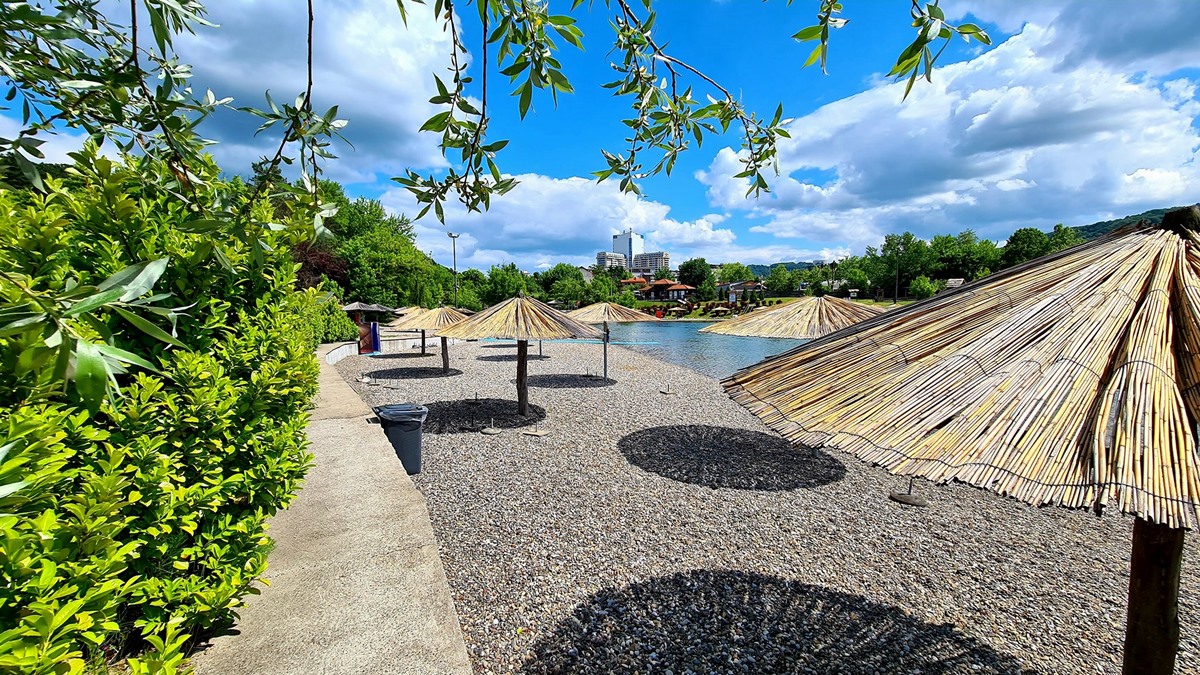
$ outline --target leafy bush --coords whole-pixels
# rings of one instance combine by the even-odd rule
[[[314,330],[301,308],[316,295],[297,295],[288,244],[298,241],[298,226],[269,227],[270,214],[262,205],[248,205],[244,189],[217,181],[215,166],[191,166],[199,175],[196,203],[242,211],[237,231],[223,231],[147,179],[171,180],[168,168],[144,158],[123,167],[88,152],[75,171],[82,186],[69,192],[50,179],[48,196],[33,195],[22,208],[0,190],[0,508],[0,672],[77,673],[85,662],[149,650],[128,662],[133,672],[174,671],[188,636],[225,623],[267,565],[266,519],[290,501],[311,461],[305,450],[306,409],[315,393],[317,365],[311,351]],[[176,326],[162,324],[180,314],[160,307],[166,301],[187,310]]]
[[[290,300],[293,304],[294,311],[301,317],[302,333],[302,341],[312,349],[323,343],[351,341],[358,338],[358,328],[342,309],[339,301],[332,293],[327,292],[322,286],[294,294]]]
[[[922,275],[917,277],[910,283],[909,290],[909,295],[917,299],[925,299],[933,296],[938,290],[935,284],[927,277]]]

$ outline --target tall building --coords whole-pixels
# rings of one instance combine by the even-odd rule
[[[628,268],[626,257],[620,253],[600,251],[596,256],[596,264],[605,269],[619,267]]]
[[[637,255],[644,253],[644,239],[641,234],[635,233],[630,229],[612,237],[612,252],[620,254],[624,256],[626,261],[631,264]]]
[[[658,269],[670,269],[670,255],[665,252],[660,251],[654,252],[635,254],[633,257],[633,261],[629,269],[636,274],[646,274],[653,275]]]

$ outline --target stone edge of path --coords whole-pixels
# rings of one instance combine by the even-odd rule
[[[293,505],[272,518],[270,533],[276,541],[260,596],[246,599],[233,635],[218,637],[192,656],[191,664],[198,675],[246,673],[281,674],[304,673],[471,673],[471,667],[423,495],[413,485],[378,426],[366,422],[371,410],[324,358],[339,345],[321,345],[316,354],[320,364],[319,391],[307,430],[315,463]]]

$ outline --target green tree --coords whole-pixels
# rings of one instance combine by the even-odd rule
[[[573,277],[562,278],[555,282],[549,296],[561,304],[564,309],[573,309],[579,306],[586,294],[586,288],[581,276],[577,279]]]
[[[772,295],[789,295],[794,289],[794,275],[787,269],[785,265],[779,264],[772,266],[764,282]]]
[[[678,272],[679,283],[700,289],[704,286],[706,282],[713,282],[713,294],[715,298],[715,279],[710,264],[703,258],[695,258],[687,261],[680,265]]]
[[[756,280],[756,276],[750,268],[742,263],[735,262],[721,265],[717,276],[718,282],[723,284],[737,282]]]
[[[845,283],[840,287],[838,295],[844,297],[848,297],[850,289],[859,289],[859,297],[864,297],[869,291],[871,286],[870,281],[867,275],[863,270],[856,267],[843,270],[839,267],[839,277],[844,279]]]
[[[389,227],[400,236],[412,239],[414,235],[412,225],[408,218],[389,214],[379,200],[360,198],[347,202],[340,206],[336,214],[326,221],[326,225],[340,240],[347,240],[363,235],[379,226]]]
[[[665,267],[663,268],[659,268],[654,271],[653,280],[659,280],[666,279],[668,280],[673,279],[670,269]]]
[[[1049,243],[1048,252],[1053,252],[1067,249],[1085,243],[1084,239],[1075,228],[1065,227],[1061,222],[1054,226],[1053,232],[1049,236]]]
[[[575,266],[565,263],[559,263],[538,275],[538,282],[546,292],[552,295],[555,284],[559,281],[568,279],[577,282],[581,289],[585,283],[582,272]]]
[[[634,294],[631,290],[625,289],[615,298],[614,302],[623,306],[631,308],[636,308],[636,298]]]
[[[378,224],[368,232],[350,240],[340,247],[339,252],[347,264],[347,300],[381,304],[386,306],[429,305],[440,299],[441,292],[439,287],[435,298],[431,280],[433,263],[425,254],[416,248],[411,237],[398,232],[388,224]]]
[[[893,301],[898,301],[899,290],[902,286],[906,288],[916,277],[926,274],[931,261],[928,245],[909,231],[901,234],[890,234],[885,237],[884,244],[877,253],[872,247],[867,249],[868,256],[877,256],[890,277],[891,284],[885,282],[881,285],[886,288],[890,285],[893,292]]]
[[[927,277],[923,275],[916,277],[909,285],[908,291],[909,295],[919,300],[931,297],[936,293],[937,289],[936,285]]]
[[[587,291],[586,302],[591,303],[595,302],[608,301],[620,294],[618,284],[606,275],[594,277],[592,282],[587,287]]]
[[[515,297],[520,293],[527,290],[525,275],[520,271],[513,262],[498,266],[492,266],[488,274],[488,282],[483,298],[484,302],[489,306],[496,304],[510,298]]]
[[[697,288],[696,294],[698,299],[702,301],[712,301],[717,299],[717,289],[714,275],[710,273],[701,283]]]
[[[1009,238],[1003,249],[1001,263],[1003,267],[1010,267],[1044,255],[1050,252],[1050,239],[1043,231],[1033,228],[1022,228],[1015,231]]]

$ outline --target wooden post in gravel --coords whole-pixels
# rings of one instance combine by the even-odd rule
[[[422,349],[421,353],[423,356],[426,355],[426,331],[421,329],[421,349]]]
[[[1134,525],[1127,613],[1127,624],[1124,651],[1123,675],[1170,675],[1174,673],[1180,633],[1178,614],[1178,596],[1184,538],[1184,530],[1157,524],[1138,518]]]
[[[449,366],[448,343],[448,338],[444,337],[440,337],[441,345],[441,354],[442,358],[443,374],[449,374],[450,366]]]
[[[517,340],[517,376],[518,414],[522,416],[527,415],[528,407],[527,369],[528,349],[529,344],[527,340]]]

